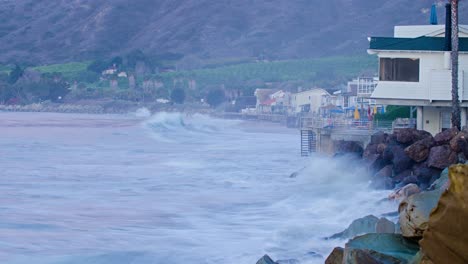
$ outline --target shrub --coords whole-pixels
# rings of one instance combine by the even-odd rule
[[[185,91],[181,88],[176,88],[172,90],[171,95],[171,100],[175,103],[180,104],[184,103],[185,99]]]
[[[225,94],[223,90],[221,89],[216,89],[208,92],[206,99],[208,104],[212,107],[216,107],[218,106],[225,101]]]

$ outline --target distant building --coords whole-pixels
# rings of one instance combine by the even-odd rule
[[[377,54],[379,61],[379,81],[371,96],[378,104],[412,106],[417,107],[417,128],[426,130],[434,134],[451,127],[451,64],[449,48],[451,44],[450,30],[446,30],[443,25],[426,25],[424,26],[395,26],[394,37],[374,37],[370,38],[369,54]],[[468,96],[468,26],[461,25],[459,36],[459,91],[462,119],[462,126],[466,126],[467,120]]]
[[[256,89],[254,94],[256,98],[256,108],[258,113],[272,113],[272,107],[275,101],[275,99],[271,98],[271,95],[277,92],[279,90],[273,89]]]
[[[308,90],[297,93],[291,95],[291,102],[292,112],[295,113],[305,112],[318,114],[321,107],[325,106],[330,104],[331,96],[326,90],[319,88]]]

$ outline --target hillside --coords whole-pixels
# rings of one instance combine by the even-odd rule
[[[264,57],[271,59],[292,59],[321,56],[363,54],[367,46],[366,37],[370,35],[390,35],[395,24],[425,24],[428,20],[427,10],[434,1],[430,0],[407,1],[403,0],[331,0],[327,1],[309,0],[216,0],[119,0],[107,1],[85,0],[2,0],[0,4],[0,62],[5,63],[17,62],[48,63],[79,61],[111,56],[139,49],[154,56],[184,55],[187,61],[218,59]],[[461,2],[461,22],[467,22],[468,5]],[[443,8],[439,7],[439,21],[443,22]]]

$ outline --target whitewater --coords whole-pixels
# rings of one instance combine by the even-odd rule
[[[276,124],[215,119],[207,116],[175,113],[161,113],[153,115],[144,109],[127,115],[94,115],[39,113],[0,113],[0,263],[70,264],[187,263],[254,263],[266,253],[276,260],[290,260],[282,263],[322,263],[334,246],[343,246],[346,241],[322,239],[346,228],[353,220],[371,214],[378,216],[395,210],[396,205],[382,200],[388,193],[367,188],[369,179],[364,169],[344,159],[333,159],[317,156],[301,158],[299,148],[299,134],[297,130],[284,128]],[[298,170],[296,177],[289,177]]]

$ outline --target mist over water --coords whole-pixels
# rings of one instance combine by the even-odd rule
[[[388,193],[367,190],[368,176],[355,162],[317,157],[299,158],[299,132],[266,123],[252,123],[213,119],[207,116],[164,113],[151,116],[143,110],[134,115],[118,116],[0,113],[0,166],[1,170],[0,185],[0,263],[68,263],[116,264],[142,263],[254,263],[265,253],[276,259],[295,259],[303,263],[321,263],[333,247],[346,241],[326,241],[322,238],[341,231],[355,219],[369,214],[380,215],[394,210],[394,204],[379,201]],[[300,171],[296,178],[290,178],[291,172]]]

